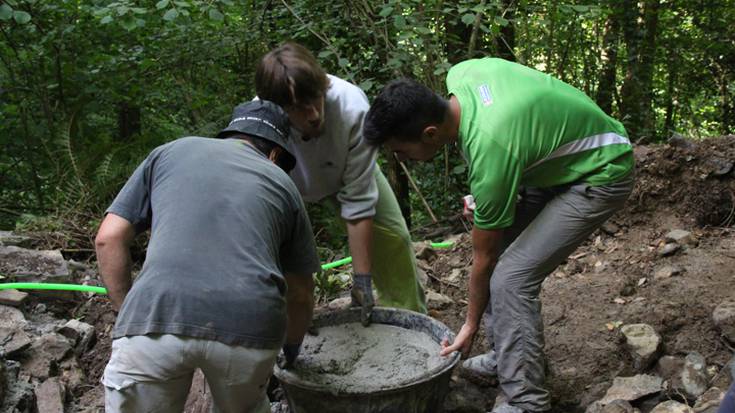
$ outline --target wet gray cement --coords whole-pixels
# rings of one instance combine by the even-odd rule
[[[320,328],[318,336],[306,336],[301,353],[291,372],[302,380],[324,387],[333,392],[366,393],[389,389],[412,383],[426,376],[442,364],[445,359],[439,355],[441,347],[428,335],[423,333],[385,324],[373,324],[365,328],[357,322]]]

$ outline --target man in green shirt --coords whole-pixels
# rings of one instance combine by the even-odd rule
[[[607,219],[622,206],[632,190],[634,160],[629,139],[623,126],[605,113],[584,93],[550,76],[524,66],[499,59],[487,58],[462,62],[451,69],[447,77],[448,99],[444,99],[424,86],[406,78],[387,84],[373,103],[365,121],[363,135],[373,145],[383,144],[403,158],[429,160],[443,145],[456,143],[469,165],[469,185],[476,204],[473,215],[473,261],[469,284],[469,303],[465,322],[453,343],[444,343],[443,356],[457,350],[466,356],[469,352],[484,312],[490,351],[486,354],[469,359],[462,365],[466,370],[489,377],[496,376],[508,402],[494,407],[496,413],[542,412],[550,409],[549,393],[544,387],[545,373],[543,326],[539,296],[543,280]]]

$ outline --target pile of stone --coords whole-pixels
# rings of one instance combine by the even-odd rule
[[[664,355],[661,336],[648,324],[628,324],[621,327],[621,340],[630,357],[633,367],[639,374],[627,377],[616,377],[604,397],[588,406],[586,413],[715,413],[730,384],[735,378],[735,357],[723,368],[707,364],[705,357],[696,352],[678,355]],[[726,301],[716,308],[713,314],[713,321],[726,340],[735,341],[735,302]]]
[[[0,412],[17,412],[60,413],[65,411],[65,406],[73,394],[83,393],[86,379],[78,358],[94,344],[95,336],[94,326],[72,319],[67,320],[55,318],[49,311],[48,306],[57,301],[80,298],[73,293],[53,291],[38,293],[32,301],[27,292],[15,290],[0,290]],[[82,265],[66,262],[59,251],[40,251],[25,249],[16,245],[8,245],[23,241],[22,237],[4,233],[0,235],[0,282],[54,282],[63,283],[76,282],[86,270]]]

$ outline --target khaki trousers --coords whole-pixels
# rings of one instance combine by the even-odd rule
[[[110,413],[146,413],[150,412],[179,413],[183,411],[196,367],[201,369],[210,387],[214,403],[213,413],[269,413],[270,409],[266,394],[266,387],[279,350],[275,349],[257,349],[228,345],[215,341],[166,334],[133,336],[115,339],[112,344],[112,353],[101,381],[105,388],[105,412]]]

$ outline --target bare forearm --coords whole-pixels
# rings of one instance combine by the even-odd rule
[[[470,276],[469,289],[469,301],[466,319],[466,323],[475,328],[479,325],[481,319],[489,300],[489,281],[497,261],[499,248],[502,238],[502,231],[498,230],[482,230],[475,227],[472,232],[473,246],[473,263]]]
[[[308,302],[291,303],[288,307],[288,321],[287,328],[286,343],[291,344],[296,344],[301,342],[309,327],[312,319],[314,304],[313,299]]]
[[[132,285],[131,269],[132,263],[130,252],[128,248],[122,245],[98,244],[97,249],[98,262],[100,275],[105,286],[109,297],[115,309],[119,310],[126,296]]]
[[[349,247],[353,259],[352,264],[355,273],[370,273],[372,261],[373,221],[371,217],[346,222]]]
[[[314,286],[313,280],[310,275],[294,275],[288,274],[286,277],[288,285],[288,291],[286,296],[287,306],[287,321],[286,344],[300,344],[305,334],[311,323],[314,306],[314,300],[313,296]]]
[[[135,235],[134,227],[129,221],[110,212],[103,220],[95,240],[95,244],[100,275],[107,289],[109,297],[115,309],[119,310],[132,284],[131,273],[132,260],[130,253],[130,245]]]
[[[469,300],[466,318],[466,324],[476,328],[478,327],[481,319],[489,300],[489,284],[490,276],[495,265],[495,261],[485,257],[480,257],[474,256],[469,283]]]

